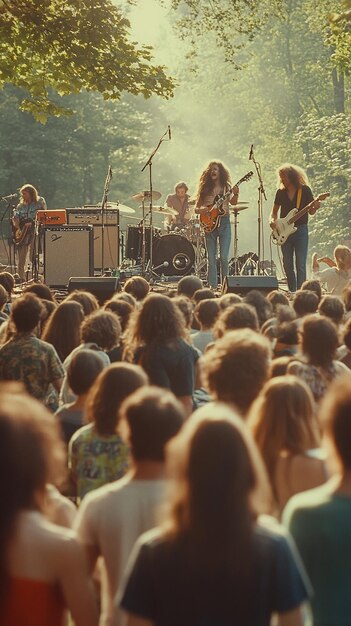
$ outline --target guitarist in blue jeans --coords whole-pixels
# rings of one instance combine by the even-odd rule
[[[312,190],[308,185],[308,181],[306,173],[300,167],[290,164],[284,164],[278,170],[280,186],[276,193],[274,203],[270,217],[270,226],[274,231],[280,208],[280,218],[286,217],[290,210],[294,208],[302,209],[312,202],[312,207],[294,224],[297,228],[295,232],[291,234],[282,246],[283,264],[286,275],[289,291],[294,292],[301,287],[302,283],[306,280],[306,268],[308,245],[308,214],[313,215],[320,206],[320,201],[314,200]]]
[[[18,271],[21,281],[25,281],[25,273],[24,269],[28,251],[30,260],[32,256],[34,236],[34,224],[37,211],[47,209],[45,198],[39,196],[35,187],[28,183],[20,188],[21,199],[13,215],[12,221],[15,235],[14,240],[18,254]],[[25,224],[30,224],[26,228]]]
[[[228,262],[231,239],[231,230],[229,212],[229,204],[234,205],[238,202],[239,189],[236,185],[232,190],[233,194],[229,199],[224,201],[222,206],[224,213],[219,219],[219,223],[212,231],[205,234],[208,260],[208,282],[210,287],[216,289],[218,284],[217,267],[217,241],[219,241],[220,253],[221,278],[222,282],[228,273]],[[216,196],[221,195],[231,189],[230,175],[228,169],[219,161],[211,161],[201,175],[197,193],[195,213],[205,217],[208,213],[209,209],[214,203]]]

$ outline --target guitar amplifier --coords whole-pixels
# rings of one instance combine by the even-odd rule
[[[44,226],[42,227],[43,239],[44,265],[44,282],[51,287],[67,287],[69,280],[72,276],[92,276],[94,267],[93,254],[94,247],[93,236],[93,227],[89,225],[77,226]]]
[[[38,210],[36,214],[36,218],[39,223],[43,225],[60,225],[67,224],[67,220],[66,209],[55,209],[51,210]]]
[[[67,224],[83,224],[102,225],[102,219],[101,210],[94,207],[88,208],[67,208]],[[109,225],[118,226],[118,212],[113,210],[108,210],[104,212],[104,224]]]

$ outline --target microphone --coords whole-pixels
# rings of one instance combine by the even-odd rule
[[[2,197],[3,200],[10,200],[16,198],[17,198],[17,193],[13,193],[15,194],[12,194],[5,196]]]
[[[110,165],[109,166],[109,176],[112,180],[112,176],[113,172],[112,174],[112,169]]]
[[[169,124],[168,126],[168,132],[169,140],[171,140],[171,128]]]
[[[253,144],[251,144],[249,156],[249,160],[252,160],[253,154]]]

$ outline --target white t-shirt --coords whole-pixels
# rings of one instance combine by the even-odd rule
[[[165,480],[132,480],[127,477],[104,486],[87,495],[80,508],[74,526],[81,544],[96,547],[103,558],[102,587],[102,610],[100,620],[100,626],[108,626],[115,625],[116,613],[113,604],[117,592],[129,557],[135,542],[141,534],[157,525],[159,510],[163,503],[167,484]]]
[[[317,278],[321,282],[326,284],[326,288],[328,292],[334,295],[342,295],[343,289],[349,284],[351,277],[351,271],[340,271],[335,267],[331,267],[323,270],[315,271],[313,273],[313,278]]]

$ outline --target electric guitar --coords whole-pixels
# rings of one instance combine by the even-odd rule
[[[272,236],[275,243],[280,246],[284,244],[290,235],[296,231],[297,229],[294,224],[298,220],[311,209],[315,201],[323,201],[330,196],[330,192],[326,192],[321,194],[314,200],[303,208],[299,210],[296,208],[292,209],[284,218],[277,219],[275,223],[275,227],[272,231]]]
[[[249,180],[253,176],[253,172],[251,170],[237,182],[231,189],[226,192],[222,194],[218,194],[215,198],[213,204],[207,207],[207,212],[200,215],[200,222],[204,229],[206,233],[211,233],[219,224],[221,217],[227,212],[223,206],[224,201],[228,199],[232,196],[234,187],[238,186],[242,183]]]
[[[23,245],[28,245],[33,235],[34,229],[34,223],[33,219],[21,218],[18,227],[16,227],[12,219],[12,239],[14,244],[19,247]]]

